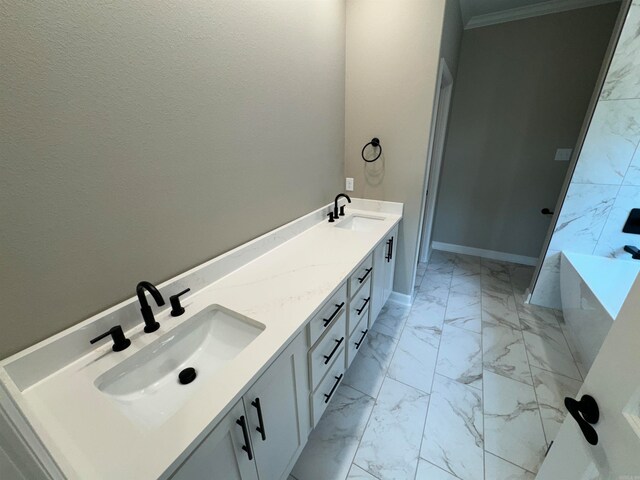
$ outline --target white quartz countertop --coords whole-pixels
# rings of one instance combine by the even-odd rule
[[[89,479],[153,479],[161,477],[166,470],[218,422],[269,364],[304,327],[314,314],[360,263],[401,219],[401,214],[356,210],[347,206],[347,218],[355,213],[385,218],[379,225],[367,232],[336,228],[337,223],[320,222],[192,295],[183,297],[184,315],[174,318],[166,307],[155,316],[161,326],[157,333],[143,334],[141,325],[127,331],[133,346],[121,352],[112,352],[108,342],[20,392],[17,402],[68,478]],[[224,368],[202,383],[180,410],[158,425],[150,425],[129,418],[115,400],[97,389],[93,383],[99,376],[211,304],[218,304],[262,323],[267,327],[256,339]]]

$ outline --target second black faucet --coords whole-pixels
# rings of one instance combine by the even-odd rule
[[[334,220],[339,218],[339,216],[344,216],[345,214],[344,209],[345,205],[338,207],[338,200],[342,197],[346,198],[349,204],[352,201],[348,195],[344,193],[340,193],[335,197],[334,204],[334,208],[332,213],[331,211],[329,215],[330,217],[329,222],[333,222]]]

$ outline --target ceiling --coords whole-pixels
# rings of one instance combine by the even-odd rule
[[[526,17],[583,7],[590,6],[601,3],[607,3],[613,0],[459,0],[462,14],[463,24],[467,28],[474,26],[479,26]]]

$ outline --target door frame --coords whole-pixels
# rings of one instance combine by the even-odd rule
[[[433,121],[431,125],[430,140],[422,197],[420,220],[416,257],[421,262],[427,262],[430,256],[436,203],[447,131],[453,88],[453,77],[445,59],[440,58],[434,105]]]

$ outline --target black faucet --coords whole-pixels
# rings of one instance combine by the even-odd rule
[[[165,302],[162,296],[155,286],[146,281],[142,281],[137,284],[136,291],[141,307],[141,312],[145,323],[144,332],[149,333],[156,331],[161,325],[155,320],[153,312],[147,301],[145,294],[146,289],[152,296],[158,306],[163,306]]]
[[[338,220],[339,216],[345,216],[344,210],[344,206],[341,206],[339,210],[338,206],[338,200],[342,197],[346,198],[349,204],[352,201],[348,195],[344,193],[339,193],[335,198],[334,203],[333,218]]]

